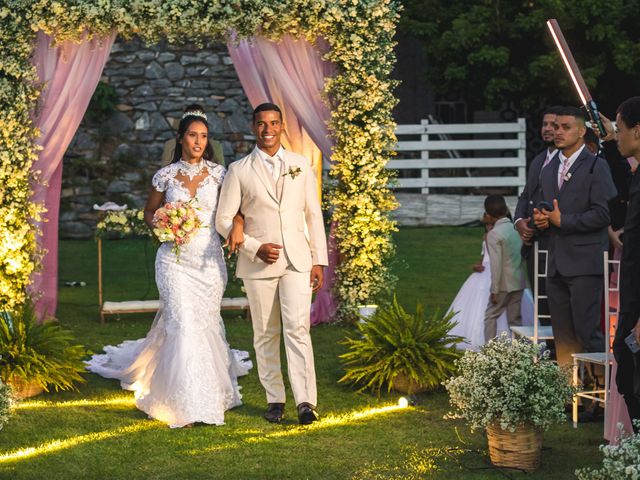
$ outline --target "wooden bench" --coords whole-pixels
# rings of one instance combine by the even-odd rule
[[[105,315],[117,315],[127,313],[152,313],[157,311],[160,306],[160,300],[144,300],[140,301],[122,301],[118,302],[110,301],[106,301],[101,305],[100,314],[100,323],[105,324]],[[247,297],[236,297],[232,298],[222,298],[221,310],[243,311],[247,319],[251,319],[249,304]]]
[[[128,313],[152,313],[157,311],[160,306],[160,300],[150,300],[112,301],[103,301],[103,277],[102,272],[103,268],[102,255],[102,238],[97,238],[98,256],[98,291],[100,311],[100,324],[104,325],[106,315],[116,315]],[[221,310],[229,310],[244,311],[245,317],[250,320],[251,316],[248,299],[245,297],[236,297],[232,298],[222,298]]]

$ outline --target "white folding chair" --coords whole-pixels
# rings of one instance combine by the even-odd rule
[[[540,279],[547,278],[548,254],[548,250],[541,250],[537,241],[534,244],[534,293],[534,307],[533,326],[513,326],[510,328],[514,336],[527,338],[534,343],[553,339],[553,332],[551,326],[544,326],[540,325],[539,318],[545,318],[550,319],[550,314],[539,314],[539,302],[542,300],[547,301],[547,295],[540,295]],[[540,272],[540,255],[544,256],[544,270]]]
[[[609,260],[609,254],[605,250],[604,255],[604,301],[605,323],[605,344],[602,352],[578,353],[572,354],[573,360],[573,387],[579,389],[584,379],[585,364],[600,365],[604,368],[605,377],[603,386],[585,390],[578,390],[573,397],[572,419],[574,428],[577,428],[578,420],[578,402],[582,398],[602,403],[605,417],[604,421],[605,429],[607,424],[610,383],[610,371],[612,358],[612,342],[614,335],[611,331],[611,317],[618,315],[617,308],[611,308],[610,294],[613,293],[618,298],[615,304],[619,306],[620,260]],[[611,283],[610,273],[612,272],[616,282]],[[615,286],[610,285],[615,283]]]

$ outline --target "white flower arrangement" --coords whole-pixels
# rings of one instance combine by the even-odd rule
[[[132,235],[147,236],[151,236],[151,231],[144,221],[144,212],[140,209],[129,209],[120,211],[109,211],[100,219],[96,226],[95,237],[103,237],[108,233],[112,233],[117,234],[121,237]]]
[[[601,445],[600,450],[604,455],[602,467],[598,469],[587,468],[576,470],[576,475],[579,480],[640,480],[640,433],[636,433],[630,436],[626,436],[621,424],[618,424],[619,435],[617,445]],[[634,424],[636,428],[640,428],[640,421],[634,419]]]
[[[447,418],[464,418],[472,430],[485,428],[497,421],[503,430],[515,431],[518,426],[527,423],[541,430],[546,430],[554,423],[561,423],[566,421],[564,406],[572,399],[573,389],[570,385],[568,373],[549,360],[549,352],[544,350],[544,346],[531,343],[525,340],[510,339],[504,334],[490,341],[477,352],[467,350],[463,357],[457,361],[458,375],[444,382],[450,397],[450,403],[456,410],[448,414]]]
[[[379,291],[393,287],[393,276],[389,273],[388,260],[395,254],[391,234],[397,229],[388,214],[398,205],[388,187],[391,174],[385,168],[395,143],[395,125],[391,112],[397,101],[392,94],[396,83],[390,76],[395,60],[393,38],[401,7],[398,0],[325,0],[252,1],[240,0],[202,2],[198,0],[77,0],[73,2],[28,0],[12,4],[11,8],[0,6],[0,43],[3,47],[0,69],[0,156],[0,181],[5,189],[0,194],[0,304],[10,308],[24,302],[26,290],[41,254],[37,249],[34,222],[39,218],[42,207],[33,203],[31,186],[37,179],[31,168],[38,152],[35,140],[39,134],[34,128],[30,114],[35,111],[42,85],[38,85],[34,67],[30,62],[36,32],[40,30],[54,36],[57,42],[103,36],[115,30],[125,38],[135,35],[150,43],[166,38],[170,43],[211,40],[230,41],[232,31],[236,40],[258,35],[275,40],[287,34],[314,42],[320,36],[331,46],[324,57],[336,66],[336,74],[325,82],[324,97],[331,106],[330,130],[335,141],[331,174],[338,184],[329,199],[337,226],[335,233],[341,260],[336,272],[336,293],[340,304],[339,318],[356,318],[357,305],[372,302]]]
[[[12,390],[10,386],[0,381],[0,431],[12,415],[12,411],[15,399],[13,397]]]

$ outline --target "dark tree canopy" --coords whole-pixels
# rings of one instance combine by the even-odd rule
[[[428,75],[425,80],[436,93],[443,96],[461,96],[472,109],[495,109],[510,103],[518,109],[533,111],[547,104],[580,104],[546,27],[546,19],[557,18],[588,86],[604,113],[611,114],[622,99],[640,93],[640,26],[637,21],[640,16],[640,0],[421,0],[405,0],[400,29],[402,34],[415,36],[424,41]]]

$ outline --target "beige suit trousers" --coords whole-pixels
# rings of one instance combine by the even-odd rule
[[[244,284],[250,305],[253,328],[258,373],[261,383],[265,389],[268,403],[285,403],[286,396],[281,369],[280,340],[284,329],[284,341],[288,367],[288,374],[296,405],[305,402],[317,406],[317,390],[313,351],[310,333],[310,311],[312,294],[309,272],[297,272],[290,265],[280,277],[257,279],[244,278]]]
[[[492,304],[489,300],[485,313],[484,325],[485,339],[485,343],[497,336],[497,320],[505,310],[509,327],[522,325],[521,306],[523,290],[518,290],[509,292],[500,292],[496,294],[497,304]]]

